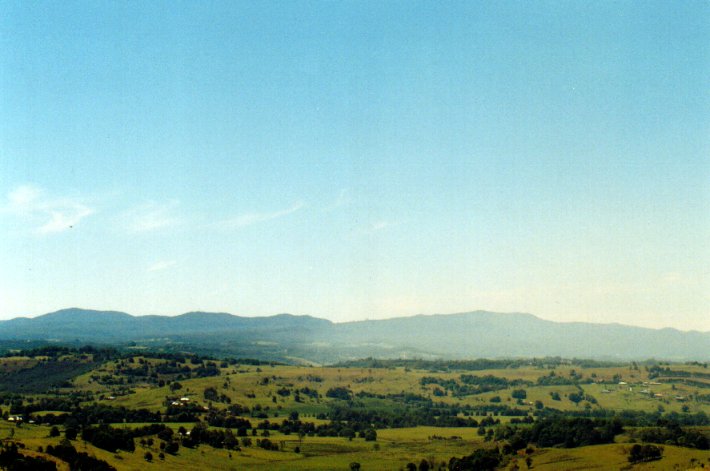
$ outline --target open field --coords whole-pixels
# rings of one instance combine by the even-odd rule
[[[352,462],[360,462],[362,469],[383,470],[403,470],[408,462],[419,463],[423,458],[439,464],[448,462],[450,456],[462,456],[470,453],[471,449],[483,445],[481,438],[476,436],[475,430],[463,430],[458,428],[416,427],[379,431],[376,450],[373,444],[357,439],[350,441],[344,438],[324,437],[306,438],[301,440],[276,433],[271,436],[272,440],[286,443],[283,451],[268,451],[257,448],[245,448],[237,452],[202,445],[196,449],[182,448],[176,456],[167,455],[163,461],[155,458],[151,464],[144,460],[145,451],[151,451],[156,458],[160,452],[157,446],[137,446],[134,452],[111,453],[80,441],[75,442],[76,448],[106,461],[119,470],[174,469],[196,470],[213,469],[316,470],[347,470]],[[568,449],[538,449],[531,456],[534,469],[545,470],[624,469],[690,469],[701,464],[710,467],[710,452],[665,445],[663,460],[630,466],[627,460],[629,444],[610,444]],[[26,426],[17,430],[13,439],[22,441],[31,450],[57,443],[57,439],[48,439],[49,427],[37,426]],[[515,463],[525,470],[524,456],[514,458],[504,469],[513,469]],[[7,437],[11,427],[3,423],[0,427],[0,436]],[[296,446],[300,447],[300,453],[293,453]],[[445,439],[431,439],[435,435]]]
[[[51,459],[67,470],[69,465],[46,453],[47,446],[57,447],[73,427],[77,436],[68,442],[79,452],[84,452],[120,470],[181,469],[347,470],[355,462],[363,469],[398,470],[425,461],[436,469],[448,469],[452,458],[463,458],[479,450],[500,451],[499,469],[542,469],[689,469],[710,464],[710,450],[665,443],[662,459],[630,465],[629,450],[646,429],[674,419],[692,423],[693,437],[710,436],[708,391],[704,386],[708,369],[702,364],[586,366],[559,361],[520,363],[486,369],[459,369],[414,363],[409,366],[298,366],[181,356],[164,358],[124,354],[98,361],[90,356],[45,358],[7,357],[0,361],[3,382],[31,379],[33,393],[16,394],[21,384],[14,384],[2,394],[0,439],[24,444],[23,454]],[[561,420],[565,417],[600,417],[599,428],[607,417],[621,417],[628,422],[624,432],[617,432],[612,444],[540,446],[531,443],[516,451],[504,450],[522,433],[526,438],[539,421]],[[110,422],[110,429],[132,434],[133,449],[104,449],[82,435],[84,428]],[[27,376],[24,371],[55,362],[54,371],[76,371],[76,377],[56,385],[38,383],[38,375]],[[168,434],[144,431],[151,423],[170,429]],[[164,451],[173,442],[177,450]],[[202,441],[192,438],[202,432]]]
[[[617,469],[660,470],[679,469],[692,469],[702,464],[706,467],[710,466],[710,455],[707,451],[691,450],[684,448],[669,446],[664,447],[664,456],[662,460],[630,466],[627,460],[629,445],[600,445],[571,449],[549,449],[539,451],[533,458],[533,469],[548,471],[556,470]],[[524,464],[521,469],[526,469]]]
[[[697,385],[688,385],[681,381],[676,383],[649,380],[647,373],[623,367],[593,368],[587,369],[569,366],[559,366],[552,369],[541,369],[537,367],[487,370],[472,372],[444,373],[410,370],[403,368],[353,368],[289,366],[244,366],[220,368],[220,376],[194,379],[185,382],[180,394],[199,400],[205,388],[215,387],[232,401],[250,407],[258,405],[271,406],[263,400],[277,397],[276,407],[288,411],[296,409],[306,414],[314,414],[325,410],[324,401],[307,399],[302,403],[296,403],[293,396],[278,396],[277,391],[281,388],[297,389],[307,387],[316,390],[322,395],[330,388],[344,385],[355,394],[363,392],[381,395],[408,392],[449,404],[462,405],[477,405],[488,402],[492,397],[499,396],[504,403],[514,402],[510,396],[516,386],[474,395],[460,396],[451,395],[435,396],[436,384],[421,385],[422,378],[433,376],[442,380],[457,380],[462,374],[491,375],[512,381],[519,380],[534,383],[526,388],[528,402],[541,401],[545,406],[563,410],[579,410],[586,407],[620,410],[628,409],[653,411],[661,407],[665,410],[681,412],[685,406],[694,412],[703,411],[710,414],[710,403],[701,403],[687,399],[694,396],[710,393],[710,384],[707,391]],[[90,378],[97,375],[116,374],[115,365],[110,364],[81,376],[74,381],[73,389],[113,396],[113,404],[157,410],[163,407],[166,397],[173,396],[168,385],[160,387],[139,381],[132,383],[128,394],[121,393],[123,386],[103,386]],[[559,378],[569,378],[572,371],[594,382],[588,383],[549,385],[537,385],[536,381],[552,372]],[[556,391],[563,399],[579,387],[597,400],[596,405],[585,401],[577,403],[567,400],[554,401],[550,395]],[[708,370],[699,366],[682,365],[684,372],[706,374]]]

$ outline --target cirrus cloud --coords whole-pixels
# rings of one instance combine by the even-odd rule
[[[304,207],[303,202],[296,202],[291,207],[281,210],[270,212],[258,212],[246,213],[233,218],[223,221],[222,226],[230,228],[241,228],[276,219],[289,215],[298,211]]]
[[[2,208],[4,213],[8,213],[20,218],[35,226],[35,232],[39,234],[50,234],[62,232],[74,227],[83,219],[95,213],[95,210],[78,198],[52,195],[45,190],[33,185],[20,185],[8,193],[6,204]]]
[[[177,261],[173,260],[160,260],[151,264],[147,269],[148,272],[153,272],[166,270],[174,267],[177,265]]]
[[[179,204],[177,200],[173,200],[165,203],[160,203],[153,201],[145,203],[124,212],[121,218],[124,226],[127,231],[131,233],[138,233],[151,232],[179,225],[183,222],[179,217],[175,215],[175,210]]]

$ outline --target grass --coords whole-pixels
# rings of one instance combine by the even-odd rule
[[[447,462],[451,457],[468,455],[476,448],[486,445],[475,429],[464,428],[414,427],[410,428],[379,430],[377,442],[367,442],[362,439],[353,439],[326,437],[305,437],[302,441],[296,436],[273,432],[269,438],[273,442],[282,444],[283,451],[266,451],[254,446],[231,452],[202,445],[192,450],[182,446],[176,456],[168,455],[162,461],[158,458],[160,451],[157,438],[153,446],[142,446],[136,439],[136,451],[112,453],[94,447],[79,440],[72,442],[76,448],[108,462],[119,470],[187,470],[191,471],[243,469],[283,471],[288,470],[347,470],[352,462],[359,462],[364,470],[398,470],[404,468],[408,462],[419,463],[423,458],[436,463]],[[695,465],[710,464],[710,452],[664,445],[664,457],[660,461],[630,466],[626,459],[631,444],[623,443],[568,449],[540,449],[531,454],[534,470],[633,469],[688,469]],[[7,422],[0,422],[0,438],[18,440],[27,446],[26,450],[37,456],[48,456],[37,452],[37,448],[59,443],[59,438],[49,438],[50,427],[26,424],[19,428]],[[526,469],[524,456],[513,459],[521,470]],[[143,458],[146,451],[153,453],[153,461],[148,463]],[[170,424],[175,429],[183,425],[189,429],[192,424]],[[142,424],[125,424],[131,428]],[[506,469],[513,469],[512,461]]]
[[[579,470],[601,470],[616,469],[651,470],[688,469],[701,463],[710,464],[710,451],[703,451],[671,446],[664,446],[663,458],[657,461],[632,465],[627,460],[630,444],[611,444],[584,447],[572,449],[550,449],[540,450],[532,455],[533,469],[540,471]],[[518,464],[522,470],[527,469],[523,459],[519,459]],[[507,468],[512,469],[512,465]]]
[[[327,411],[328,400],[324,394],[331,387],[346,386],[356,394],[362,391],[383,395],[406,392],[418,394],[443,403],[472,406],[486,404],[495,396],[501,396],[504,405],[519,407],[511,397],[512,390],[520,387],[463,397],[436,397],[432,394],[437,385],[421,385],[420,381],[423,376],[435,376],[445,379],[458,379],[461,373],[452,371],[443,373],[400,368],[352,368],[293,366],[263,366],[259,367],[239,365],[221,368],[221,376],[182,380],[183,389],[173,392],[166,386],[161,387],[140,383],[127,385],[132,392],[126,395],[117,395],[117,387],[106,387],[91,381],[92,371],[74,380],[75,389],[116,397],[114,405],[135,408],[145,408],[155,411],[163,409],[167,397],[187,396],[201,405],[206,405],[203,395],[205,388],[214,387],[233,402],[251,408],[258,406],[268,409],[270,418],[277,410],[281,416],[295,410],[311,416]],[[710,405],[675,399],[677,395],[685,398],[706,392],[700,387],[680,383],[674,384],[644,385],[649,379],[645,370],[626,367],[584,368],[563,365],[553,369],[558,377],[569,377],[572,370],[586,378],[594,378],[595,384],[580,384],[585,393],[593,396],[599,402],[588,407],[617,410],[632,409],[651,412],[661,407],[667,412],[681,412],[686,405],[692,413],[703,411],[710,414]],[[532,410],[532,403],[539,401],[548,407],[572,411],[582,409],[588,404],[584,401],[577,405],[565,397],[578,390],[576,386],[526,386],[527,396],[525,408]],[[535,383],[539,377],[548,375],[553,370],[536,367],[526,367],[466,372],[471,374],[499,376],[511,380],[523,380]],[[306,387],[317,390],[322,397],[316,400],[301,394],[303,402],[295,402],[293,394],[285,397],[276,394],[277,389],[286,387],[294,391]],[[707,373],[708,369],[693,365],[674,365],[672,369],[698,373]],[[115,371],[115,361],[100,368],[102,375]],[[562,401],[554,401],[550,395],[551,391],[559,393]],[[658,397],[642,393],[644,389],[663,395]],[[618,385],[619,378],[629,384]],[[146,360],[153,363],[161,360]]]
[[[667,411],[710,412],[710,405],[687,399],[709,391],[693,385],[664,383],[651,385],[646,371],[627,367],[587,368],[564,366],[555,368],[556,376],[568,378],[572,370],[598,382],[580,385],[584,392],[599,401],[596,405],[583,401],[577,405],[567,397],[579,389],[574,385],[521,387],[528,393],[522,406],[510,394],[521,386],[465,397],[433,396],[434,385],[421,385],[421,377],[429,376],[458,380],[462,372],[436,372],[398,368],[384,369],[302,366],[253,366],[241,365],[222,368],[220,376],[180,380],[183,389],[173,392],[168,385],[160,387],[145,383],[123,384],[132,392],[117,396],[118,386],[97,383],[91,376],[116,374],[116,362],[109,362],[88,373],[77,367],[76,372],[83,373],[74,379],[72,390],[93,392],[97,401],[108,405],[164,411],[166,398],[186,396],[199,405],[223,408],[223,403],[210,404],[204,398],[205,389],[214,388],[233,402],[253,409],[259,406],[271,422],[281,422],[292,411],[298,411],[302,420],[318,424],[326,422],[313,416],[327,411],[333,400],[325,396],[328,389],[338,386],[379,395],[414,393],[439,402],[473,406],[490,404],[491,397],[500,396],[503,405],[534,411],[534,402],[565,411],[583,410],[587,407],[620,410]],[[474,428],[415,427],[378,430],[378,441],[327,437],[299,437],[273,432],[268,439],[282,445],[282,451],[267,451],[254,446],[231,452],[202,445],[195,449],[181,447],[177,456],[167,455],[160,461],[159,439],[152,447],[143,446],[136,440],[136,452],[110,453],[79,441],[74,441],[76,448],[106,461],[120,470],[188,470],[203,471],[207,469],[304,470],[348,470],[351,462],[359,462],[364,470],[400,470],[410,462],[419,463],[423,458],[438,463],[469,454],[478,447],[487,446]],[[629,467],[627,460],[629,444],[617,444],[571,449],[541,449],[532,454],[534,470],[590,469],[624,469]],[[27,453],[38,454],[37,448],[60,442],[58,438],[49,438],[49,427],[26,424],[20,427],[0,420],[0,439],[21,441],[27,445]],[[632,469],[687,469],[700,464],[710,467],[710,452],[666,446],[664,458],[657,462],[635,465]],[[472,371],[465,374],[490,375],[535,383],[539,377],[548,375],[551,370],[535,367]],[[20,357],[0,359],[0,372],[22,378],[22,372],[36,365],[34,360]],[[672,370],[706,374],[708,369],[695,365],[672,365]],[[375,408],[391,407],[391,400],[365,399],[358,401]],[[302,402],[296,402],[294,392],[305,387],[319,392],[318,399],[301,394]],[[519,469],[527,469],[523,456],[516,459]],[[150,464],[143,459],[146,450],[152,452],[153,460]],[[189,430],[194,424],[166,424],[176,430],[182,425]],[[282,396],[276,392],[283,388],[290,389],[290,395]],[[116,426],[136,427],[145,424],[117,424]],[[553,391],[560,395],[561,401],[552,400]],[[505,424],[511,417],[495,416]],[[255,425],[263,419],[247,417]],[[645,388],[662,397],[642,392]],[[163,360],[146,360],[153,364]],[[41,394],[24,396],[38,398]],[[620,380],[629,384],[619,386]]]

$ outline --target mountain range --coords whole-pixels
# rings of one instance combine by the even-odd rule
[[[264,317],[243,317],[225,313],[191,312],[176,316],[137,316],[115,311],[99,311],[70,308],[32,318],[17,318],[0,322],[0,342],[21,341],[123,345],[173,350],[191,350],[220,355],[247,356],[293,362],[330,363],[343,360],[367,357],[390,358],[451,358],[455,359],[554,356],[614,360],[646,359],[689,360],[710,360],[710,332],[684,331],[673,329],[652,329],[615,324],[565,323],[544,320],[530,314],[479,311],[454,314],[429,315],[340,323],[308,316],[286,314]]]

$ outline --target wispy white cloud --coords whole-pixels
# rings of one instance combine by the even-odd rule
[[[370,234],[382,231],[398,225],[400,222],[395,222],[383,220],[379,220],[381,221],[376,221],[370,224],[363,232],[367,234]]]
[[[159,203],[151,201],[126,211],[121,218],[122,223],[128,232],[137,233],[151,232],[179,225],[182,221],[179,217],[175,215],[175,210],[180,203],[177,201],[173,200],[165,203]]]
[[[386,221],[379,221],[372,223],[370,226],[370,230],[374,232],[375,231],[377,231],[385,229],[392,226],[394,224],[393,223]]]
[[[336,199],[330,205],[326,207],[324,211],[329,212],[345,206],[349,204],[351,200],[351,196],[350,191],[346,188],[340,190]]]
[[[60,232],[74,227],[83,218],[90,215],[94,212],[92,209],[80,204],[79,204],[71,208],[51,211],[51,219],[39,228],[38,231],[44,234]]]
[[[285,209],[272,212],[260,212],[246,213],[230,219],[223,221],[222,226],[230,228],[241,228],[265,222],[283,217],[289,215],[298,211],[304,207],[303,202],[297,202],[290,207]]]
[[[152,263],[147,269],[148,272],[154,272],[159,271],[166,270],[173,267],[177,265],[177,262],[174,260],[162,260]]]
[[[39,202],[42,196],[42,190],[36,187],[29,185],[24,185],[16,188],[8,194],[8,204],[5,206],[8,211],[23,215],[30,214],[40,206]]]
[[[2,211],[22,218],[37,226],[34,230],[39,234],[47,234],[58,233],[73,228],[83,219],[93,214],[95,210],[76,197],[64,197],[48,194],[44,189],[31,185],[22,185],[11,191],[7,197],[7,203],[2,207]]]

